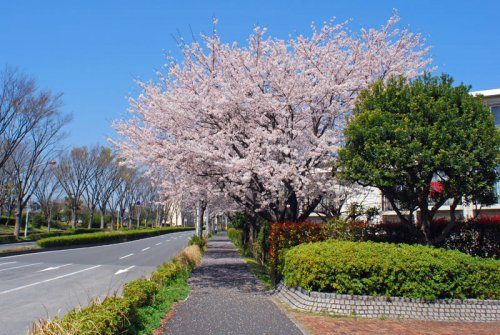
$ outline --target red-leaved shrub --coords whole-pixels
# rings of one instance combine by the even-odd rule
[[[269,258],[273,280],[277,279],[279,263],[280,262],[279,257],[280,251],[284,250],[297,245],[308,242],[314,242],[321,241],[326,239],[324,225],[315,223],[303,222],[284,222],[280,223],[272,223],[269,234]]]

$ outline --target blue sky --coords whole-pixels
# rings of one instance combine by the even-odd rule
[[[155,78],[155,73],[165,62],[165,51],[178,57],[178,49],[172,36],[180,34],[189,40],[192,33],[210,32],[212,17],[219,17],[218,29],[224,40],[244,43],[254,25],[266,26],[271,35],[284,38],[298,33],[307,34],[313,21],[320,23],[335,16],[340,20],[352,19],[351,28],[381,26],[396,8],[402,19],[401,24],[425,36],[432,47],[432,55],[439,72],[449,73],[458,81],[472,85],[474,90],[500,88],[500,1],[380,1],[355,0],[305,1],[299,0],[277,1],[146,1],[104,1],[44,1],[0,0],[0,65],[9,64],[35,76],[41,87],[64,93],[64,112],[72,113],[74,120],[68,127],[67,145],[86,145],[105,141],[107,136],[113,134],[110,125],[113,120],[124,116],[128,105],[127,98],[138,93],[134,79],[148,80]]]

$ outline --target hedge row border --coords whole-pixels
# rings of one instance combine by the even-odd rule
[[[80,234],[75,234],[51,237],[41,239],[36,241],[37,245],[44,248],[71,247],[120,243],[167,234],[194,230],[194,227],[169,227],[171,228],[135,230],[121,230],[111,231]]]
[[[384,318],[407,319],[431,321],[491,322],[500,322],[500,300],[458,299],[440,299],[430,302],[423,299],[392,297],[377,297],[362,295],[353,295],[317,292],[310,292],[300,287],[287,287],[282,280],[272,294],[293,309],[311,312],[320,312],[337,315],[357,316],[371,318]]]

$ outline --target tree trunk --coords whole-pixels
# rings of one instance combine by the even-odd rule
[[[203,218],[206,206],[204,206],[200,203],[199,202],[197,206],[196,225],[196,235],[200,238],[202,238],[203,234]]]
[[[445,240],[456,225],[456,207],[457,207],[460,200],[460,198],[455,197],[451,205],[450,206],[450,220],[448,223],[440,233],[440,234],[432,239],[431,244],[434,245],[442,243]]]
[[[110,228],[112,231],[115,230],[115,217],[114,212],[115,211],[111,210],[110,215]]]
[[[104,229],[105,227],[105,223],[106,209],[104,208],[105,209],[101,209],[101,216],[100,225],[100,229]]]
[[[50,208],[49,211],[47,213],[47,229],[49,233],[51,229],[52,215],[52,211]]]
[[[206,224],[205,222],[206,227],[207,235],[211,234],[212,231],[210,221],[210,212],[208,207],[207,205],[206,212]]]
[[[22,214],[23,208],[22,203],[22,199],[18,199],[17,203],[17,207],[15,223],[14,232],[14,236],[19,237],[20,235],[20,229],[22,222]]]
[[[76,213],[77,209],[76,206],[73,206],[71,210],[71,223],[72,229],[76,229]]]
[[[88,229],[91,229],[92,227],[92,226],[94,219],[95,207],[91,207],[90,210],[89,214]]]

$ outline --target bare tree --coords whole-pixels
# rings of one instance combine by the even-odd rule
[[[87,147],[75,147],[68,153],[62,156],[56,170],[56,176],[60,183],[68,198],[68,202],[71,213],[71,226],[76,229],[78,207],[80,206],[81,199],[91,176],[94,162],[90,157],[89,151]]]
[[[0,73],[0,169],[4,166],[17,147],[34,128],[41,122],[48,119],[53,115],[58,114],[58,110],[60,106],[61,94],[54,95],[47,91],[38,90],[35,80],[26,76],[11,68],[7,67]]]
[[[110,148],[102,148],[98,159],[99,161],[98,165],[102,171],[96,177],[99,190],[99,195],[98,206],[101,213],[101,221],[100,228],[104,230],[107,210],[109,203],[111,197],[122,181],[121,174],[122,168],[119,164],[116,155],[112,152]],[[112,224],[110,229],[114,229],[114,225]]]
[[[14,174],[12,162],[7,161],[7,162],[0,170],[0,215],[4,214],[3,213],[4,209],[6,209],[8,213],[9,219],[12,213],[12,208],[11,204],[14,202],[13,198],[14,192]],[[8,225],[8,220],[6,220],[4,225]]]
[[[59,182],[55,174],[54,168],[49,168],[42,176],[38,184],[38,187],[34,190],[34,194],[47,222],[48,231],[50,232],[52,221],[53,216],[56,206],[55,200],[60,196],[62,190]]]
[[[99,181],[104,170],[103,166],[101,166],[102,162],[99,158],[102,147],[98,146],[94,146],[89,152],[88,160],[89,168],[89,173],[85,190],[83,195],[88,212],[88,229],[92,228],[92,226],[94,219],[96,208],[98,204],[100,191],[99,185]]]
[[[332,218],[338,218],[345,213],[347,207],[354,201],[357,203],[363,203],[367,197],[370,191],[368,189],[354,183],[342,182],[337,182],[330,191],[320,202],[314,212],[319,216],[319,218],[325,221]]]
[[[63,135],[62,130],[63,126],[69,121],[69,117],[63,117],[59,114],[49,114],[35,126],[17,147],[9,158],[13,164],[16,189],[16,220],[14,232],[14,236],[19,236],[23,210],[30,200],[33,193],[47,169],[48,164],[55,158],[56,146]]]

